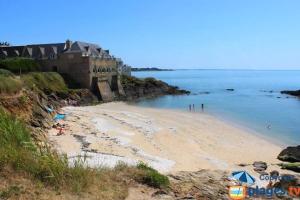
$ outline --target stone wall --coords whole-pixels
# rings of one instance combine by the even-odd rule
[[[62,74],[67,74],[73,79],[80,84],[81,87],[90,89],[91,87],[90,71],[89,58],[87,57],[82,57],[80,52],[76,54],[72,53],[73,54],[61,54],[58,59],[54,60],[40,60],[41,66],[43,71],[55,71]]]
[[[105,101],[111,101],[115,95],[124,94],[122,86],[120,83],[120,78],[117,69],[117,62],[112,59],[103,59],[95,57],[86,57],[79,53],[66,53],[59,55],[58,59],[48,60],[40,60],[41,66],[43,67],[42,71],[55,71],[62,74],[66,74],[75,81],[83,88],[89,89],[100,96],[103,100],[103,94],[110,94],[105,96]],[[103,83],[101,85],[105,85],[105,87],[99,87],[99,81]],[[99,89],[102,88],[102,91]]]

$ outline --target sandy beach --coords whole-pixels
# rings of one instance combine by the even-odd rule
[[[59,151],[68,155],[72,161],[77,155],[88,155],[87,161],[90,166],[113,166],[120,161],[130,164],[134,164],[140,161],[145,162],[162,172],[166,173],[180,171],[196,171],[202,169],[217,169],[230,171],[241,169],[238,165],[240,163],[251,164],[255,161],[265,161],[270,165],[269,170],[278,169],[277,165],[271,165],[278,163],[277,156],[282,148],[275,144],[242,129],[203,113],[195,113],[173,110],[156,109],[139,107],[120,102],[113,102],[95,106],[79,107],[66,107],[62,110],[67,114],[65,119],[66,129],[63,135],[57,136],[58,130],[52,129],[48,132],[50,140]],[[247,166],[242,168],[252,171],[252,166]]]

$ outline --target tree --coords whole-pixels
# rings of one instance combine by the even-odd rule
[[[0,42],[0,46],[10,46],[10,43],[6,41],[2,42]]]

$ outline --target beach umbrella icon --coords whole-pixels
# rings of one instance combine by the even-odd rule
[[[255,178],[253,178],[250,174],[245,171],[237,171],[232,173],[232,177],[242,183],[245,183],[249,185],[253,185],[255,182]]]

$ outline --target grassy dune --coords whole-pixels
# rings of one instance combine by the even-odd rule
[[[19,92],[22,88],[22,82],[13,75],[10,71],[2,69],[0,69],[0,94],[14,94]]]

